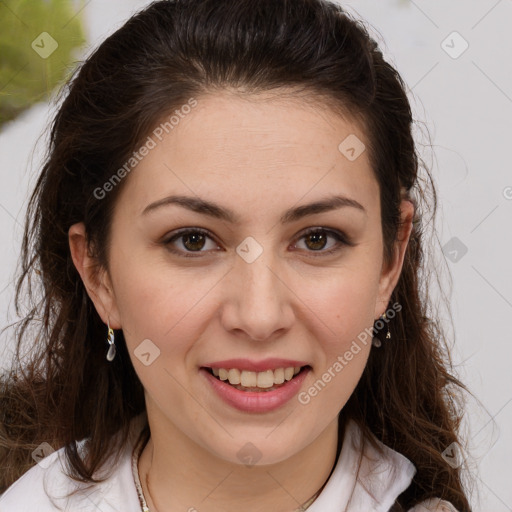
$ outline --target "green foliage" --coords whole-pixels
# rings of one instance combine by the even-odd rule
[[[14,118],[34,103],[48,98],[53,88],[71,73],[76,56],[75,51],[85,42],[79,10],[84,6],[84,1],[56,0],[0,0],[0,125]]]

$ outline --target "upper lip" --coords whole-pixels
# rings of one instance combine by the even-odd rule
[[[268,370],[274,370],[278,368],[297,367],[307,366],[309,363],[302,361],[292,360],[277,358],[269,358],[258,361],[241,358],[233,359],[211,362],[204,365],[204,367],[220,369],[220,368],[227,369],[235,368],[241,370],[260,372]]]

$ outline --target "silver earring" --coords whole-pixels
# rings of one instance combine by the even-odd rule
[[[114,336],[114,332],[112,328],[111,329],[108,321],[108,336],[107,340],[110,346],[108,351],[107,354],[106,358],[110,363],[115,358],[116,354],[116,347],[114,341],[115,341]]]
[[[378,348],[382,346],[382,343],[375,335],[372,340],[372,345]],[[386,339],[391,339],[391,334],[389,328],[389,324],[388,322],[387,329]],[[385,312],[380,318],[385,320],[387,318]]]
[[[389,323],[388,321],[387,330],[386,339],[391,339],[391,335],[389,327]],[[386,313],[384,313],[383,316],[384,319],[388,318],[386,317]]]

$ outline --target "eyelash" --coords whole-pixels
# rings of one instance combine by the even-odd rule
[[[313,255],[313,257],[319,257],[331,255],[341,250],[345,246],[351,247],[355,245],[343,233],[324,228],[317,227],[315,228],[310,228],[299,237],[299,240],[312,234],[323,233],[336,239],[338,242],[335,247],[328,250],[310,251],[306,252],[319,253],[318,255]],[[213,240],[214,240],[212,235],[209,231],[202,228],[185,228],[176,232],[169,238],[162,241],[169,251],[183,257],[192,258],[201,257],[192,254],[196,253],[207,252],[205,251],[185,251],[177,250],[171,247],[172,243],[186,235],[193,234],[199,234],[204,235]]]

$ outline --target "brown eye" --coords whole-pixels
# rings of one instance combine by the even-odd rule
[[[182,243],[185,248],[191,251],[196,251],[200,250],[204,247],[205,243],[205,236],[201,233],[193,233],[191,234],[182,235],[181,238],[183,239]]]
[[[323,256],[332,254],[340,250],[345,246],[354,246],[355,244],[350,241],[344,234],[334,231],[322,228],[312,228],[300,237],[300,240],[304,239],[305,250],[310,253],[319,252],[318,256]],[[333,239],[334,243],[330,243],[328,239]]]
[[[207,231],[197,228],[193,229],[185,229],[177,232],[172,236],[161,242],[172,252],[187,257],[194,257],[193,253],[198,253],[198,257],[202,253],[206,252],[210,249],[215,249],[219,247],[214,243],[212,238]],[[207,247],[210,241],[211,246]]]
[[[324,248],[327,242],[327,237],[324,232],[316,232],[306,235],[305,239],[311,241],[311,245],[306,242],[306,244],[309,248],[313,250],[320,250]]]

